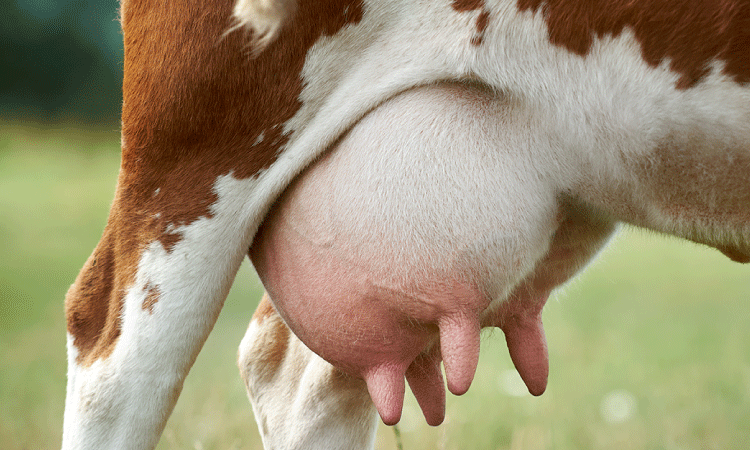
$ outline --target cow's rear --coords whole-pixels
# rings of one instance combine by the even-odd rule
[[[435,184],[415,173],[412,179],[439,194],[446,183],[456,206],[420,201],[413,216],[395,214],[393,223],[425,234],[402,256],[392,242],[382,248],[361,239],[371,231],[387,240],[396,230],[343,228],[345,245],[321,260],[342,260],[352,246],[371,263],[359,275],[370,287],[369,270],[399,294],[371,311],[370,319],[358,323],[355,314],[372,291],[341,283],[348,300],[337,300],[348,325],[336,330],[328,310],[317,320],[295,300],[305,281],[274,278],[259,247],[255,256],[281,313],[305,342],[349,372],[366,377],[386,422],[398,420],[402,372],[421,385],[429,423],[439,422],[442,393],[435,340],[440,339],[451,391],[462,393],[471,381],[480,325],[503,325],[514,361],[534,393],[543,391],[546,369],[539,311],[548,291],[581,267],[618,220],[710,245],[738,262],[750,260],[750,44],[750,5],[745,1],[707,2],[613,1],[602,7],[589,2],[504,0],[488,1],[315,0],[245,2],[235,8],[242,26],[232,32],[234,2],[125,0],[121,9],[125,47],[123,97],[123,156],[116,195],[102,239],[67,295],[69,374],[63,448],[153,448],[189,370],[213,324],[238,267],[275,200],[304,169],[362,124],[422,86],[478,86],[482,98],[464,106],[482,119],[449,121],[434,115],[442,126],[424,126],[427,135],[413,145],[451,142],[435,130],[454,132],[455,144],[481,168],[492,167],[471,150],[494,140],[512,168],[500,180],[506,196],[488,197],[489,173],[476,188],[465,168],[448,165]],[[441,240],[466,238],[465,225],[449,215],[458,210],[475,220],[481,207],[462,202],[466,198],[500,202],[493,211],[509,237],[505,242],[481,220],[476,242],[486,239],[495,258],[472,260]],[[371,339],[378,323],[388,325],[383,348],[366,364],[343,342],[361,327]],[[403,186],[383,196],[369,194],[375,212],[391,213],[410,190]],[[324,276],[341,273],[350,282],[353,272],[342,263],[344,273],[323,268],[310,293],[315,307],[326,305]],[[413,311],[399,298],[429,291],[439,306]],[[379,177],[410,175],[406,168],[372,160]],[[279,227],[270,226],[269,247],[295,241]],[[301,178],[302,205],[323,201]],[[428,267],[427,284],[403,285],[421,267]],[[391,284],[386,261],[392,258],[404,272]],[[318,239],[321,228],[303,219],[297,223]],[[502,111],[496,115],[476,108],[488,99]],[[409,162],[434,170],[428,154]],[[385,141],[382,147],[399,156],[401,146]],[[291,244],[288,255],[315,251]],[[307,400],[326,390],[309,389],[301,393]],[[431,229],[446,222],[459,225],[449,230]],[[399,128],[399,124],[380,119],[375,125]],[[356,407],[359,414],[369,423],[369,409]],[[461,137],[481,140],[476,147],[461,141]],[[326,330],[342,331],[326,343]],[[322,369],[318,379],[338,380]],[[412,367],[430,376],[409,375]],[[347,196],[333,198],[347,207]]]

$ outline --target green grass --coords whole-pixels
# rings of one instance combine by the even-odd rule
[[[547,392],[539,398],[517,394],[517,382],[501,333],[486,333],[477,378],[464,397],[449,397],[447,422],[437,429],[426,426],[414,401],[408,398],[401,426],[404,449],[639,449],[648,450],[707,449],[745,449],[750,447],[750,267],[732,263],[713,250],[626,229],[587,273],[557,293],[547,306],[544,316],[550,349],[551,374]],[[60,446],[66,370],[64,338],[63,295],[100,236],[113,194],[119,161],[117,132],[44,128],[0,124],[0,405],[0,450],[51,449]],[[161,440],[158,449],[260,449],[260,439],[235,364],[236,350],[261,290],[251,269],[243,266],[217,325],[186,382],[185,388]],[[394,436],[388,427],[379,428],[379,449],[395,449]],[[607,398],[613,399],[610,413],[602,412]],[[617,410],[617,400],[629,407]]]

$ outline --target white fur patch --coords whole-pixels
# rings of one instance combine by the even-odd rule
[[[296,9],[296,0],[238,0],[233,11],[233,15],[238,23],[237,27],[246,27],[253,32],[253,53],[257,54],[264,50],[268,45],[276,39],[285,22],[287,22]]]

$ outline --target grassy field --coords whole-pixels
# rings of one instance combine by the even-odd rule
[[[404,450],[429,449],[625,449],[670,449],[750,449],[750,266],[735,265],[714,250],[626,229],[584,275],[557,293],[545,310],[551,369],[548,391],[537,399],[527,394],[511,365],[501,332],[485,334],[477,378],[466,396],[449,398],[447,423],[431,429],[424,422],[413,399],[408,399],[400,426]],[[0,450],[60,448],[65,382],[65,332],[62,297],[101,234],[113,194],[119,161],[117,131],[86,131],[0,124],[0,387]],[[185,388],[161,440],[158,449],[261,449],[260,440],[235,364],[236,349],[261,292],[251,268],[243,266],[217,325],[186,382]],[[395,449],[393,430],[380,426],[378,449]]]

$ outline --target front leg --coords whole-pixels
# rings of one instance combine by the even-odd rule
[[[345,374],[309,350],[288,328],[274,309],[266,293],[253,317],[239,348],[238,364],[252,405],[264,446],[267,450],[290,449],[329,449],[373,449],[377,425],[377,415],[364,381]]]

